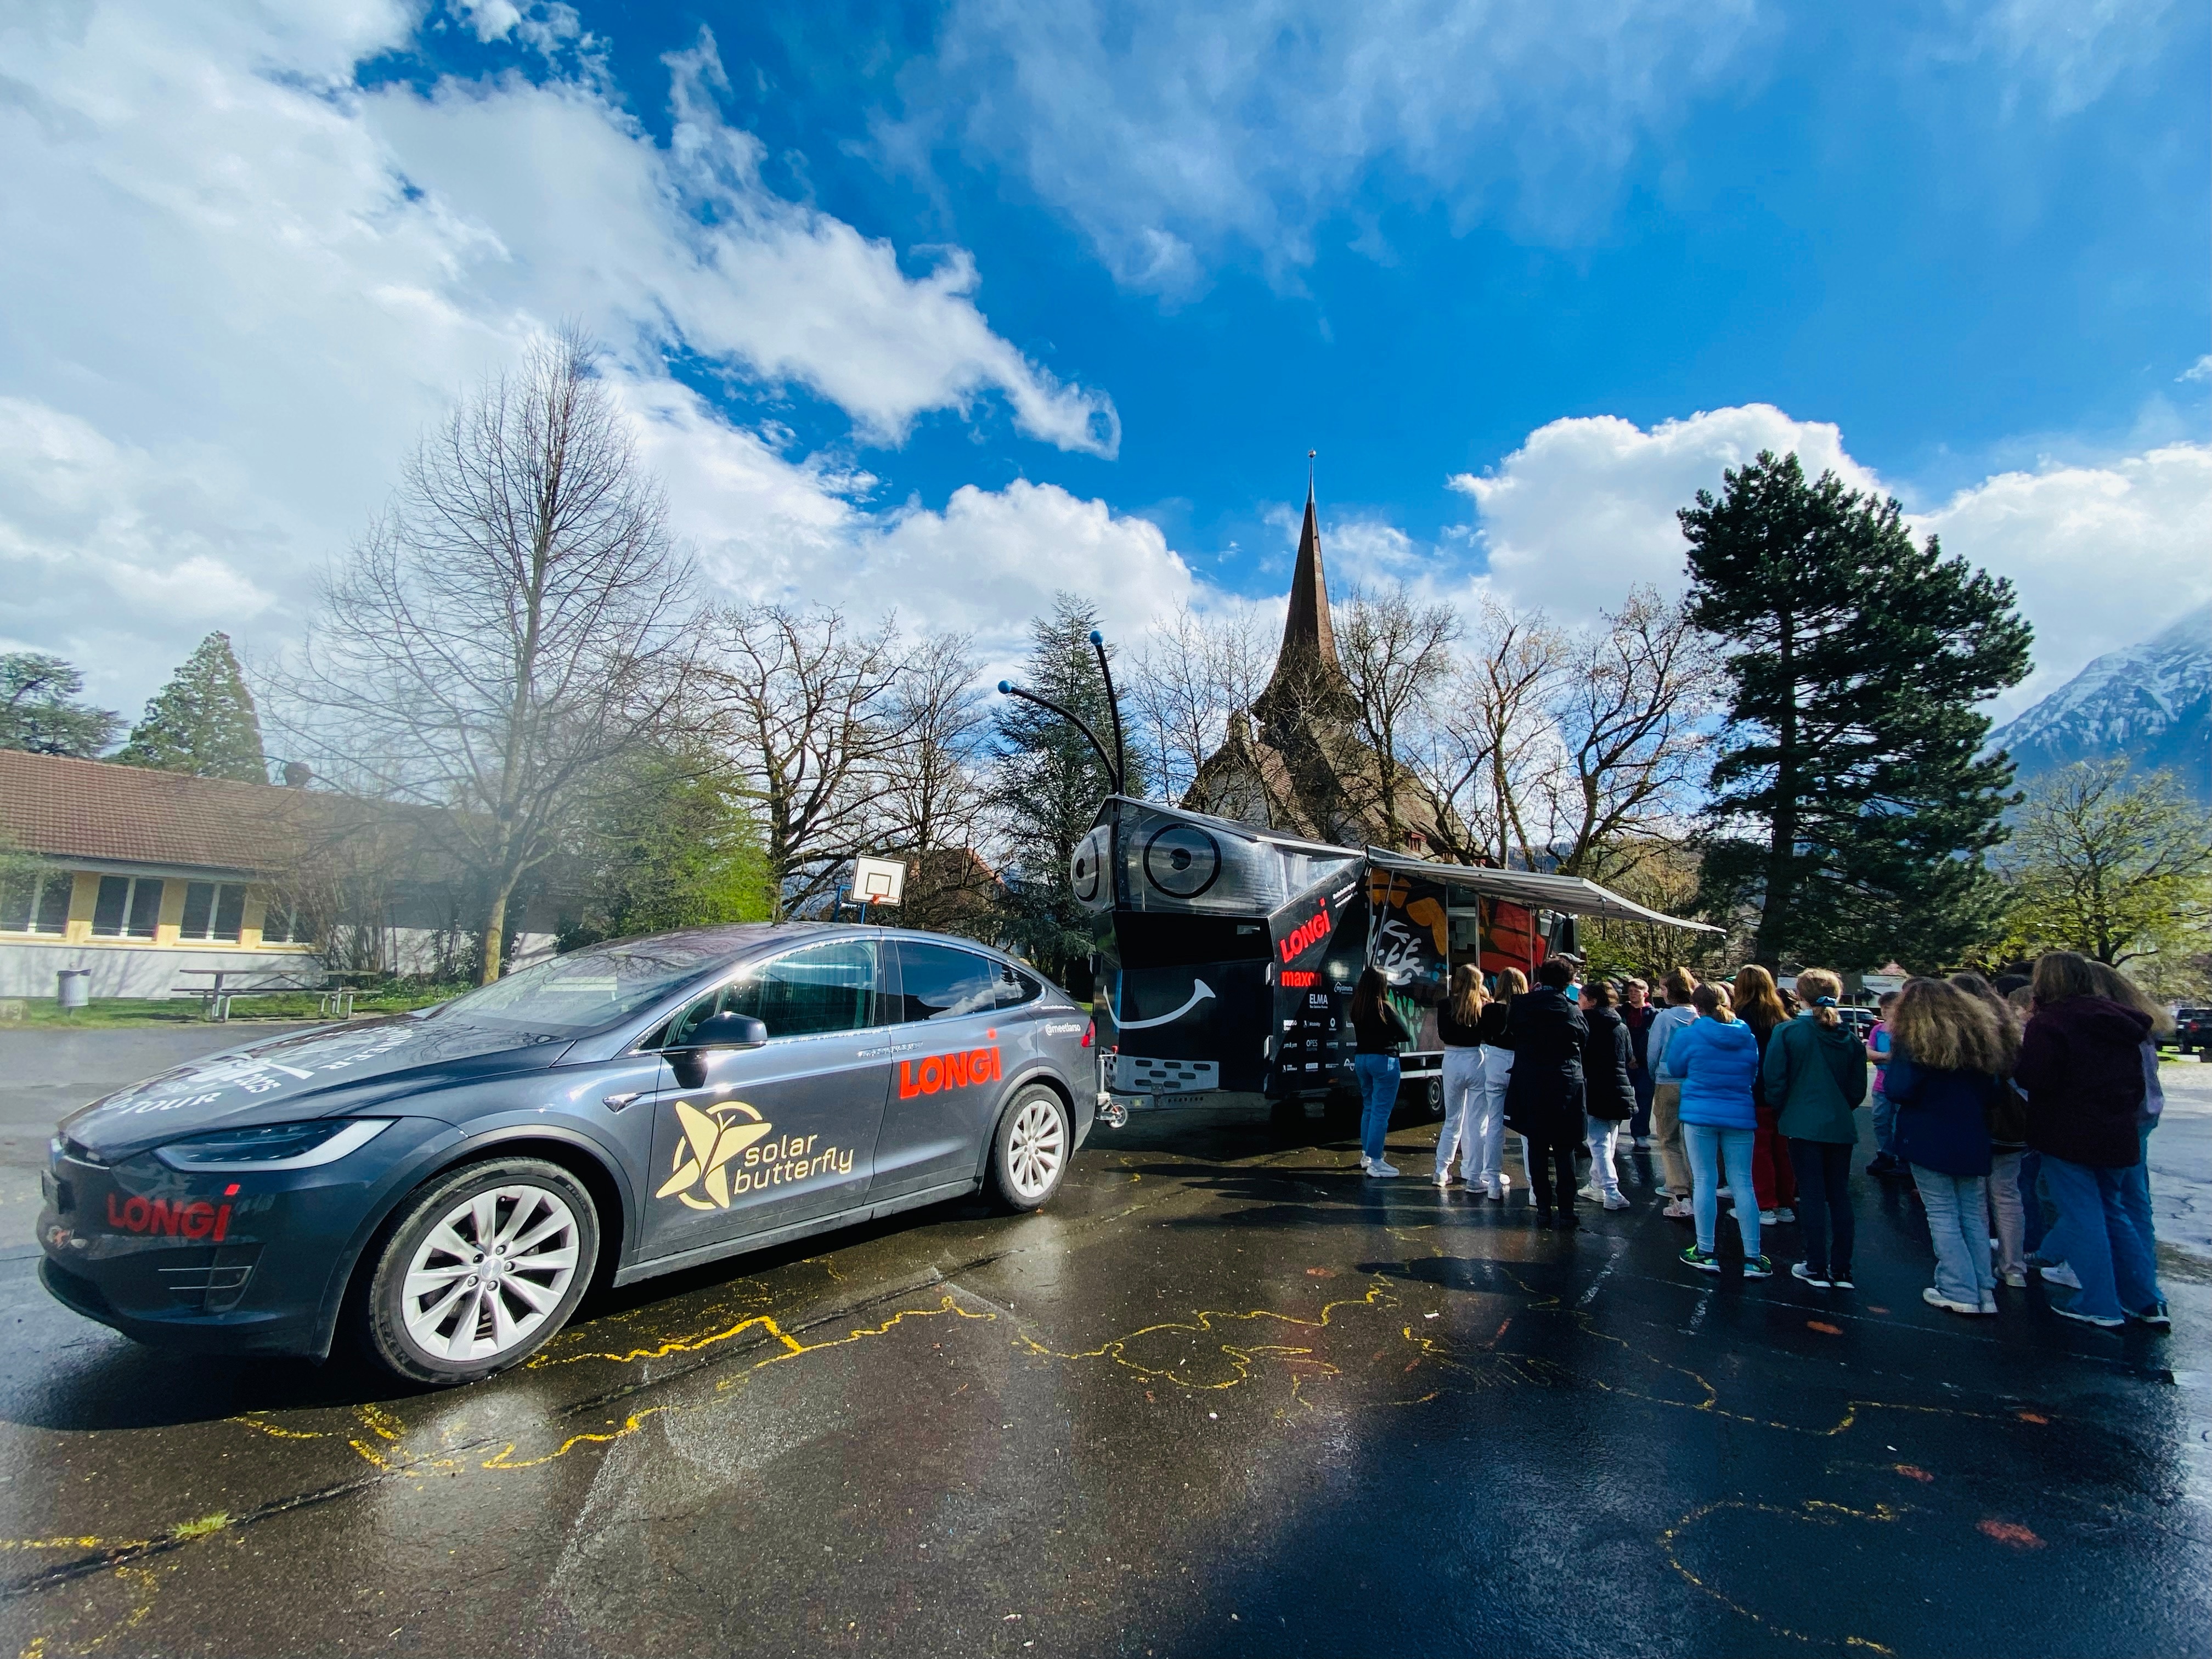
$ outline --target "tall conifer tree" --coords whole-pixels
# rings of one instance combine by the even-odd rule
[[[145,713],[114,759],[122,763],[234,781],[267,782],[267,770],[255,704],[227,635],[217,630],[206,637],[161,692],[148,703]]]
[[[1771,967],[1789,960],[1871,967],[1892,957],[1923,971],[1955,963],[1994,927],[1999,902],[1983,854],[2002,840],[2014,766],[2007,756],[1978,757],[1990,724],[1975,706],[2022,678],[2029,665],[2030,628],[2015,612],[2010,583],[1942,556],[1935,538],[1916,546],[1898,502],[1852,491],[1829,472],[1808,485],[1796,456],[1764,453],[1678,514],[1690,545],[1690,615],[1723,641],[1732,691],[1707,813],[1720,833],[1705,860],[1706,901],[1757,908],[1754,957]]]
[[[1007,699],[996,715],[1000,763],[992,800],[1015,846],[1016,881],[1012,901],[1014,929],[1026,954],[1048,974],[1065,982],[1092,948],[1087,920],[1071,894],[1069,866],[1075,846],[1089,830],[1113,781],[1082,734],[1055,714],[1024,701]],[[1056,595],[1053,613],[1032,623],[1033,642],[1019,682],[1023,688],[1076,713],[1110,750],[1113,722],[1089,635],[1099,622],[1095,610],[1069,593]],[[1131,793],[1141,793],[1141,771],[1137,756],[1131,754],[1127,784]]]

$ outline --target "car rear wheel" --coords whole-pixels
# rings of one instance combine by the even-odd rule
[[[478,1381],[518,1363],[542,1346],[567,1322],[591,1280],[599,1243],[596,1209],[580,1182],[558,1165],[535,1158],[505,1158],[469,1164],[428,1184],[404,1205],[378,1259],[364,1308],[366,1346],[379,1363],[404,1378],[440,1386]]]
[[[1057,1192],[1072,1152],[1073,1136],[1066,1107],[1055,1091],[1042,1084],[1024,1088],[1003,1115],[994,1137],[989,1176],[994,1197],[1008,1209],[1026,1212],[1039,1208]]]

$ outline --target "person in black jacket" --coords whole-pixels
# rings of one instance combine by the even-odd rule
[[[1362,1101],[1362,1170],[1371,1177],[1395,1177],[1400,1172],[1384,1158],[1387,1128],[1399,1090],[1401,1072],[1399,1051],[1413,1036],[1403,1018],[1387,1000],[1385,981],[1380,971],[1371,966],[1364,969],[1356,985],[1349,1012],[1356,1037],[1354,1071]]]
[[[1577,1194],[1613,1211],[1631,1207],[1620,1191],[1613,1156],[1623,1124],[1632,1118],[1639,1103],[1632,1079],[1632,1046],[1630,1032],[1615,1006],[1616,993],[1612,984],[1601,981],[1583,985],[1579,1006],[1589,1030],[1583,1050],[1585,1133],[1592,1159],[1591,1180]]]
[[[1562,1230],[1576,1227],[1574,1151],[1584,1130],[1583,1056],[1589,1028],[1566,992],[1574,977],[1571,963],[1553,957],[1538,968],[1538,988],[1516,999],[1507,1024],[1514,1060],[1505,1098],[1505,1123],[1525,1138],[1537,1224],[1552,1226],[1556,1210]]]

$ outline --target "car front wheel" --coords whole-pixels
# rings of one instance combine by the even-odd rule
[[[1039,1208],[1056,1193],[1072,1153],[1073,1138],[1067,1109],[1056,1092],[1043,1085],[1025,1087],[1002,1115],[994,1137],[990,1164],[990,1183],[994,1197],[1008,1209],[1027,1212]]]
[[[382,1365],[404,1378],[439,1386],[477,1381],[522,1361],[548,1341],[568,1320],[591,1280],[599,1247],[599,1221],[590,1196],[572,1174],[549,1161],[517,1158],[470,1164],[427,1184],[405,1203],[378,1257],[364,1308],[366,1346]]]

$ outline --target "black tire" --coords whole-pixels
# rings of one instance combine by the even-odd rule
[[[1042,1084],[1031,1084],[1020,1090],[1001,1115],[993,1135],[986,1182],[994,1203],[1013,1212],[1039,1209],[1056,1194],[1073,1154],[1073,1127],[1066,1106],[1054,1090]]]
[[[585,1294],[595,1271],[600,1236],[595,1205],[580,1181],[559,1165],[535,1158],[507,1158],[470,1164],[432,1179],[404,1202],[384,1237],[359,1316],[362,1346],[374,1361],[402,1379],[444,1387],[473,1382],[522,1362],[562,1329]],[[511,1260],[526,1264],[501,1274],[471,1275],[452,1250],[433,1244],[431,1237],[464,1206],[472,1208],[485,1194],[492,1195],[493,1249],[475,1253],[474,1261],[507,1261],[505,1245],[495,1243],[506,1225],[528,1247]],[[425,1276],[461,1281],[450,1303],[428,1291],[416,1304],[416,1329],[410,1329],[406,1293],[410,1266],[426,1250],[432,1263]],[[433,1351],[416,1334],[434,1316],[450,1319],[454,1347],[467,1346],[470,1357]],[[485,1341],[498,1342],[501,1315],[512,1324],[537,1320],[505,1346],[478,1352]],[[473,1224],[454,1232],[464,1244],[475,1244]],[[562,1279],[557,1258],[572,1249],[574,1259]],[[537,1243],[528,1243],[545,1225],[555,1230]],[[557,1265],[528,1265],[538,1255]],[[573,1246],[561,1243],[562,1232],[573,1235]],[[459,1336],[465,1318],[471,1335]],[[567,1210],[565,1224],[556,1205]]]

